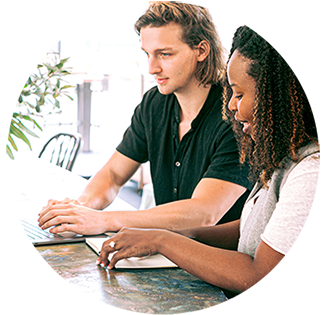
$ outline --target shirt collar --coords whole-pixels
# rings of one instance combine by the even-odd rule
[[[217,84],[213,84],[210,90],[207,98],[203,106],[198,114],[193,120],[191,124],[191,128],[192,130],[196,128],[204,119],[204,118],[213,106],[215,102],[218,97],[218,92],[221,86]],[[175,119],[177,124],[181,123],[180,122],[180,118],[179,113],[180,106],[178,102],[176,96],[175,99],[175,107],[174,105],[175,113]]]

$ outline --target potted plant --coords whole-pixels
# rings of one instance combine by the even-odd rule
[[[6,152],[11,159],[14,159],[13,150],[18,151],[18,147],[13,137],[20,139],[24,142],[32,149],[28,136],[39,137],[32,129],[38,128],[41,132],[43,130],[37,120],[42,119],[46,114],[60,113],[60,97],[67,97],[72,100],[71,94],[71,89],[76,87],[67,83],[63,78],[71,74],[71,69],[65,65],[70,58],[61,59],[59,54],[55,53],[49,53],[46,59],[42,63],[37,65],[37,73],[33,74],[29,77],[20,94],[16,108],[13,113],[8,138],[8,142],[6,148]]]

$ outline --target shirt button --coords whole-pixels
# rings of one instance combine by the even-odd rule
[[[175,188],[173,189],[174,193],[177,193],[177,188]]]
[[[175,163],[176,167],[180,167],[181,163],[178,161]]]

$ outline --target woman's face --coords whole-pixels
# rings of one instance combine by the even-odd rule
[[[234,116],[237,121],[243,124],[243,132],[250,135],[254,141],[253,132],[253,111],[255,99],[256,89],[256,82],[251,76],[247,74],[250,64],[250,60],[244,57],[243,57],[236,49],[228,63],[227,73],[229,85],[231,86],[233,93],[228,105],[229,109],[234,112]]]

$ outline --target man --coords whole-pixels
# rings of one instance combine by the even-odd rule
[[[49,231],[53,233],[70,231],[82,234],[97,234],[109,231],[117,231],[124,227],[183,229],[198,226],[206,226],[238,219],[245,199],[251,186],[247,179],[248,171],[246,166],[239,166],[237,146],[231,127],[222,120],[221,109],[222,88],[219,82],[224,68],[223,50],[210,15],[206,9],[198,6],[173,2],[158,2],[150,5],[149,9],[134,25],[141,39],[142,48],[148,57],[149,71],[156,79],[158,85],[145,94],[141,103],[135,110],[132,121],[115,153],[101,170],[93,176],[78,200],[50,201],[40,214],[39,223],[43,229],[56,226]],[[129,180],[143,162],[150,161],[151,173],[157,207],[141,211],[97,211],[105,208],[113,201],[121,187]]]

